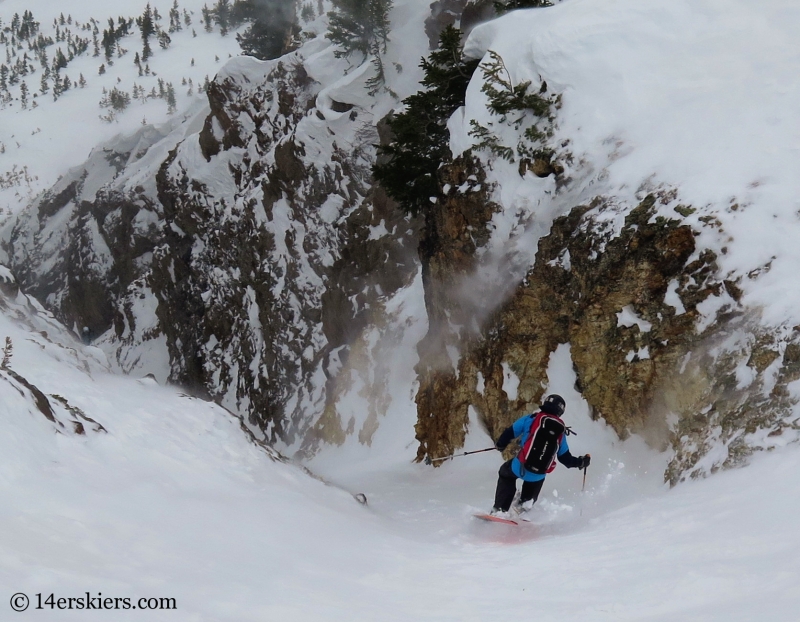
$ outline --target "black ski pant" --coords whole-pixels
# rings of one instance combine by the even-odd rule
[[[511,469],[511,459],[502,465],[499,470],[499,475],[495,497],[494,508],[507,512],[510,508],[516,491],[516,480],[518,479]],[[545,479],[531,482],[523,480],[520,499],[521,503],[532,499],[535,503],[538,497]]]

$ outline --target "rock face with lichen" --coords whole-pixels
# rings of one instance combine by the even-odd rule
[[[713,473],[719,469],[742,466],[755,451],[772,449],[797,440],[800,423],[793,411],[797,401],[791,397],[790,385],[800,380],[800,327],[789,327],[776,331],[765,330],[753,316],[743,315],[729,319],[710,331],[707,337],[699,342],[680,368],[663,388],[665,404],[681,415],[672,432],[671,442],[674,456],[664,477],[673,485],[685,479]]]
[[[428,425],[437,429],[436,419],[466,423],[468,406],[474,406],[494,438],[515,419],[535,409],[541,400],[549,357],[559,344],[570,343],[581,391],[599,416],[603,416],[621,435],[646,429],[646,416],[660,378],[669,374],[678,360],[686,353],[696,305],[714,291],[709,279],[713,271],[713,256],[686,265],[695,248],[693,231],[678,220],[649,223],[654,197],[649,197],[627,216],[621,231],[604,231],[604,205],[580,206],[554,222],[550,234],[540,241],[535,264],[507,303],[498,310],[485,328],[484,337],[468,342],[469,354],[461,359],[451,397],[428,420]],[[679,315],[663,301],[671,281],[679,282],[687,312]],[[433,435],[424,439],[420,450],[435,454],[453,449]],[[520,381],[514,396],[505,391],[506,365]],[[619,317],[626,312],[637,322],[622,326]],[[484,379],[479,392],[478,373]]]
[[[772,337],[743,316],[735,283],[720,280],[714,252],[696,248],[696,231],[682,222],[680,205],[673,219],[654,215],[658,196],[650,195],[624,216],[624,223],[617,231],[610,216],[618,208],[598,199],[591,205],[575,207],[568,215],[556,219],[549,234],[540,240],[535,263],[511,297],[488,321],[479,337],[472,334],[451,343],[457,364],[444,361],[433,375],[426,369],[421,373],[417,433],[420,444],[418,457],[448,455],[463,444],[469,421],[468,410],[472,407],[493,439],[519,417],[539,407],[546,385],[549,358],[560,344],[570,344],[577,385],[596,417],[603,417],[622,438],[636,432],[662,451],[671,445],[675,455],[665,476],[670,483],[739,463],[757,448],[767,447],[788,428],[798,429],[789,419],[792,405],[786,386],[800,377],[798,330]],[[711,296],[722,300],[714,321],[700,328],[698,307]],[[429,293],[425,297],[436,313],[450,315],[449,302]],[[434,285],[445,291],[448,279],[441,274]]]

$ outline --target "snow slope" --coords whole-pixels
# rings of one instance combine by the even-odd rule
[[[476,522],[469,514],[490,503],[499,456],[492,453],[457,460],[434,472],[398,456],[339,466],[336,480],[366,494],[370,503],[363,507],[341,489],[321,483],[248,440],[237,419],[220,408],[154,383],[106,374],[96,350],[69,342],[41,345],[41,335],[3,315],[0,319],[0,335],[14,339],[13,368],[48,394],[60,394],[107,430],[79,435],[61,433],[5,382],[0,382],[2,426],[0,476],[0,579],[6,595],[25,592],[34,603],[26,615],[37,620],[86,620],[85,610],[36,610],[36,594],[66,598],[79,596],[130,598],[134,605],[140,597],[175,598],[176,610],[149,614],[154,618],[184,621],[342,620],[480,620],[535,615],[537,619],[628,620],[793,620],[800,602],[800,535],[792,519],[800,509],[800,453],[793,448],[758,458],[751,467],[665,491],[659,480],[664,456],[653,455],[635,440],[620,445],[568,389],[569,349],[559,349],[551,367],[554,388],[567,394],[575,451],[591,449],[595,456],[584,493],[580,493],[580,473],[559,469],[548,481],[531,524],[516,528]],[[136,620],[147,614],[133,610],[99,613],[109,620]],[[65,335],[52,324],[50,336],[56,343]]]

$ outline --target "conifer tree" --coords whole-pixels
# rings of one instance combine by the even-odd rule
[[[152,52],[150,48],[149,41],[150,36],[154,35],[156,31],[154,23],[154,15],[149,3],[148,3],[142,16],[139,18],[138,23],[140,29],[143,42],[143,50],[142,59],[145,61],[152,56]]]
[[[340,48],[335,54],[339,57],[347,56],[355,52],[360,53],[364,60],[375,51],[376,45],[378,51],[385,53],[388,40],[389,28],[389,12],[392,6],[392,0],[333,0],[334,10],[328,13],[329,19],[329,28],[326,37]]]
[[[302,6],[301,13],[301,19],[306,23],[314,19],[315,15],[314,9],[312,3],[307,3]]]
[[[59,73],[55,71],[55,76],[53,80],[53,97],[55,102],[59,98],[63,91],[63,84]]]
[[[286,52],[287,45],[291,40],[297,29],[295,22],[296,4],[295,0],[234,0],[230,10],[229,23],[229,28],[234,28],[245,22],[251,23],[243,33],[236,36],[244,54],[264,60],[276,58]]]
[[[218,0],[214,8],[214,20],[220,28],[220,32],[222,36],[227,35],[228,31],[231,12],[231,6],[229,0]]]
[[[103,33],[102,44],[106,61],[109,61],[112,57],[116,41],[114,37],[113,31],[103,29]]]
[[[208,32],[212,32],[212,20],[213,18],[211,10],[204,4],[201,10],[202,15],[205,26],[205,30]]]
[[[263,60],[275,59],[283,53],[286,33],[291,24],[287,22],[282,22],[278,16],[274,20],[260,19],[255,20],[245,31],[236,37],[243,54]]]
[[[103,89],[104,96],[100,102],[100,106],[111,110],[115,112],[120,112],[125,110],[130,103],[131,99],[130,94],[115,87],[109,92]],[[113,114],[110,119],[114,118]]]
[[[23,80],[20,85],[20,101],[22,109],[26,109],[28,104],[28,88],[26,83]]]
[[[367,83],[370,93],[374,95],[384,82],[384,70],[382,55],[386,53],[389,31],[389,15],[392,5],[392,0],[333,0],[334,10],[328,13],[329,19],[329,28],[326,36],[340,48],[334,54],[339,58],[349,56],[354,53],[361,53],[363,62],[370,56],[376,70],[375,74]]]
[[[169,33],[182,30],[181,19],[177,0],[174,0],[173,5],[169,12],[170,22]]]
[[[166,97],[168,108],[168,114],[172,114],[176,111],[177,105],[175,93],[172,83],[167,83],[166,90]]]
[[[420,213],[430,205],[430,198],[439,195],[438,170],[441,164],[451,160],[447,122],[454,111],[464,103],[466,90],[472,75],[478,66],[478,61],[464,59],[461,44],[462,32],[449,25],[441,34],[438,49],[420,63],[425,75],[422,81],[423,89],[402,101],[406,108],[388,121],[394,136],[391,144],[379,147],[379,161],[373,168],[374,179],[410,214]]]
[[[68,62],[60,47],[58,48],[53,62],[54,70],[57,71],[67,66]]]

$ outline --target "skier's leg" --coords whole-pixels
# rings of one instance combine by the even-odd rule
[[[498,474],[499,474],[495,497],[494,508],[508,512],[514,497],[516,490],[516,482],[517,478],[512,471],[510,467],[511,461],[506,461],[500,468]]]
[[[537,481],[523,481],[523,483],[519,503],[522,505],[529,501],[532,501],[531,505],[537,501],[542,487],[545,480],[542,479]]]

